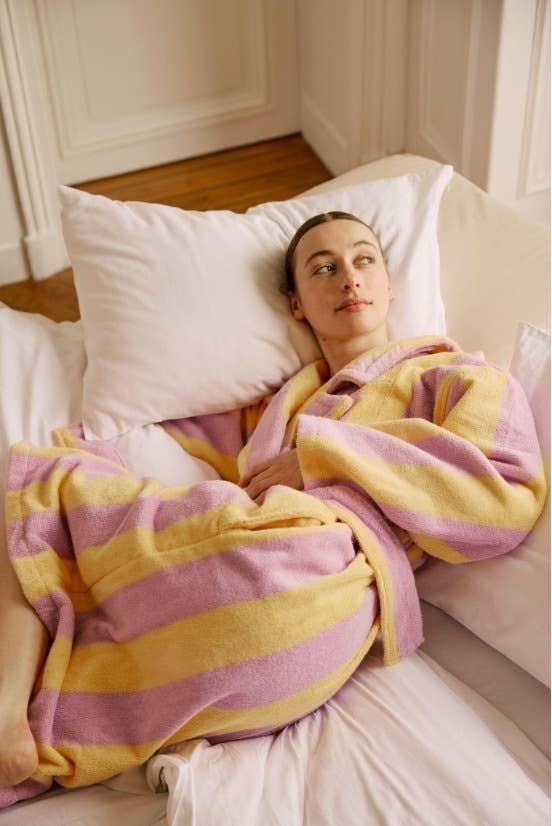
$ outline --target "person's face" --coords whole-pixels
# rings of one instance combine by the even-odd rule
[[[344,341],[359,335],[374,333],[378,336],[385,327],[389,306],[393,293],[378,241],[369,228],[358,222],[344,219],[340,219],[314,226],[300,240],[294,253],[296,290],[290,297],[290,307],[293,317],[298,320],[306,319],[319,341],[337,340]]]

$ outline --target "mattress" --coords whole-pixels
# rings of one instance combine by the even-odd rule
[[[549,822],[549,689],[433,605],[423,604],[425,643],[414,654],[388,669],[382,666],[379,639],[351,679],[324,707],[278,734],[214,746],[203,739],[188,742],[169,754],[157,755],[148,764],[91,787],[69,791],[58,789],[2,812],[2,826],[76,824],[115,826],[122,821],[134,824],[218,824],[308,826],[347,824],[511,824],[527,823],[535,826]],[[4,484],[7,446],[22,438],[49,445],[51,429],[79,419],[85,357],[80,323],[55,324],[45,318],[0,307],[0,481]],[[158,478],[168,485],[219,477],[210,466],[187,455],[155,424],[119,436],[116,447],[134,472]],[[496,233],[505,210],[455,176],[455,199],[444,202],[442,251],[452,265],[461,243],[449,226],[454,209],[457,223],[483,235],[485,222]],[[484,329],[477,330],[477,317],[461,327],[462,312],[466,318],[466,297],[456,284],[443,290],[449,318],[449,334],[506,367],[512,343],[501,333],[499,315]],[[323,187],[417,170],[431,161],[401,155],[356,169]],[[526,255],[528,266],[544,253],[541,231],[520,223],[523,231],[516,241],[517,255]],[[491,258],[471,262],[470,278],[499,278]],[[527,311],[526,315],[535,325],[547,322]]]

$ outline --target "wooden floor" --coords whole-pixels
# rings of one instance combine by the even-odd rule
[[[82,190],[120,200],[136,200],[161,203],[186,209],[230,209],[239,213],[258,203],[290,198],[332,177],[330,173],[299,134],[286,137],[103,179],[74,186]],[[0,286],[0,300],[14,309],[41,313],[56,321],[68,320],[73,321],[80,317],[71,268],[57,274],[38,282],[28,281]]]

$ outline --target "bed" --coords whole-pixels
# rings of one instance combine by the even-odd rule
[[[178,745],[135,768],[93,786],[70,790],[57,788],[4,810],[2,824],[114,824],[123,819],[132,824],[217,824],[311,826],[346,824],[545,824],[550,817],[549,505],[520,548],[502,557],[466,566],[449,566],[433,559],[416,574],[426,638],[418,650],[392,667],[383,667],[379,637],[348,682],[321,708],[278,733],[214,745],[201,738]],[[530,400],[549,478],[549,237],[545,228],[527,223],[455,172],[442,193],[438,214],[440,288],[447,334],[466,350],[482,350],[490,361],[514,372]],[[93,355],[85,350],[86,329],[83,322],[59,324],[1,306],[0,311],[0,465],[5,478],[7,447],[21,438],[48,445],[52,429],[81,420],[84,400],[83,378]],[[186,457],[156,423],[140,423],[111,438],[132,471],[171,484],[217,478],[207,464]],[[397,155],[357,168],[305,194],[314,196],[354,185],[421,174],[438,166],[432,160],[410,155]],[[106,418],[98,423],[91,415],[89,428],[110,427]]]

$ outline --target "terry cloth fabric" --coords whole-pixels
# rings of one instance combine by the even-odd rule
[[[52,780],[69,787],[97,782],[148,759],[162,747],[203,736],[213,743],[275,732],[324,704],[354,672],[381,629],[385,665],[393,665],[424,641],[414,571],[429,554],[456,564],[504,554],[521,543],[542,511],[546,490],[542,459],[529,404],[516,379],[485,361],[482,353],[463,353],[451,339],[431,336],[386,344],[366,352],[331,377],[324,359],[304,367],[275,394],[246,409],[164,422],[165,429],[189,452],[212,463],[223,479],[170,488],[130,473],[109,443],[83,441],[80,426],[57,431],[59,447],[43,449],[21,442],[11,449],[6,503],[8,551],[26,596],[49,630],[53,642],[28,709],[41,763],[32,779],[0,793],[2,806],[44,791]],[[259,505],[240,486],[257,466],[296,447],[305,490],[274,485]]]

